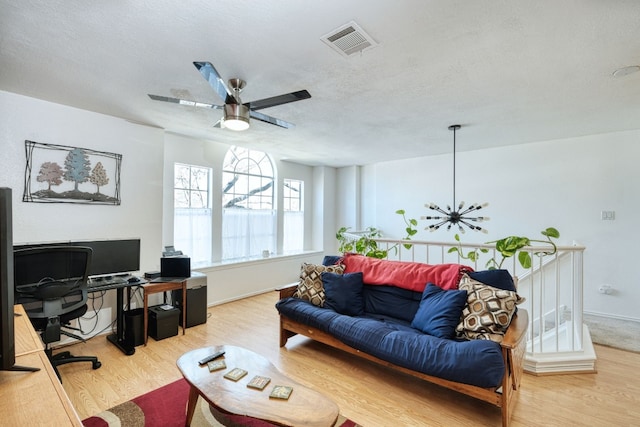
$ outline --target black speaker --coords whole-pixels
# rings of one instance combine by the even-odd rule
[[[207,296],[206,275],[198,272],[192,272],[190,277],[187,281],[186,304],[186,328],[205,323],[207,318]],[[172,299],[174,306],[182,311],[182,290],[172,290]],[[182,325],[182,314],[180,314],[179,320],[179,324]]]

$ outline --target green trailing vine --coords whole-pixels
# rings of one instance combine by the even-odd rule
[[[521,251],[522,248],[538,244],[549,245],[549,247],[536,251],[533,254],[540,257],[556,254],[558,248],[553,240],[561,237],[559,232],[556,228],[550,227],[540,232],[547,240],[543,240],[533,239],[522,236],[508,236],[504,238],[486,243],[489,244],[495,244],[495,249],[502,256],[499,261],[494,257],[487,261],[486,266],[489,269],[501,269],[505,259],[512,257],[516,255],[521,266],[526,269],[532,268],[532,259],[529,251]],[[459,246],[450,248],[447,253],[457,252],[460,257],[464,259],[468,259],[473,262],[477,261],[481,253],[488,253],[489,249],[478,249],[470,250],[466,255],[463,251],[461,244]],[[460,237],[456,233],[455,240],[460,243]]]
[[[348,227],[341,227],[336,234],[336,239],[340,242],[339,251],[341,253],[352,252],[375,258],[382,259],[386,258],[390,250],[393,250],[396,254],[398,249],[398,243],[387,249],[381,249],[374,239],[382,237],[380,230],[374,227],[367,227],[361,235],[359,239],[355,240],[348,239],[345,235],[350,228]],[[396,214],[401,215],[406,227],[405,228],[406,236],[401,239],[408,240],[418,232],[417,227],[418,224],[416,219],[406,217],[406,213],[403,209],[395,211]],[[406,249],[410,249],[412,245],[408,243],[402,244]]]

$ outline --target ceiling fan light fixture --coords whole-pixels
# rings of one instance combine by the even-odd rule
[[[223,126],[231,130],[238,131],[243,131],[249,128],[249,119],[250,115],[249,108],[244,105],[240,104],[224,104],[224,111]]]

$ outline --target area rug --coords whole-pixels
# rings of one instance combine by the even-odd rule
[[[90,427],[180,427],[185,425],[186,418],[185,414],[189,391],[189,384],[183,379],[179,380],[109,409],[101,413],[83,420],[83,426]],[[208,404],[199,398],[191,426],[196,427],[216,427],[223,426],[214,417],[209,408]],[[340,415],[335,427],[361,427],[360,425]],[[266,425],[263,423],[236,423],[235,426],[253,426]]]
[[[591,315],[584,314],[583,319],[589,330],[591,337],[592,343],[616,348],[628,351],[640,352],[640,322],[617,319],[603,316]]]

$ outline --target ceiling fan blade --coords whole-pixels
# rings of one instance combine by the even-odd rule
[[[312,97],[307,90],[301,90],[295,92],[249,102],[243,104],[252,110],[257,110],[271,107],[288,103],[302,100],[307,99]]]
[[[213,65],[208,62],[193,62],[194,65],[205,79],[219,96],[225,103],[238,104],[239,100],[235,96],[233,92],[227,87],[224,81]]]
[[[152,100],[165,102],[174,103],[181,105],[190,106],[201,108],[214,109],[221,109],[224,107],[219,105],[203,103],[175,98],[163,96],[148,94],[148,95]]]
[[[293,128],[296,126],[292,123],[290,123],[280,119],[275,118],[253,110],[250,110],[250,117],[261,121],[281,127],[289,129],[289,128]]]

